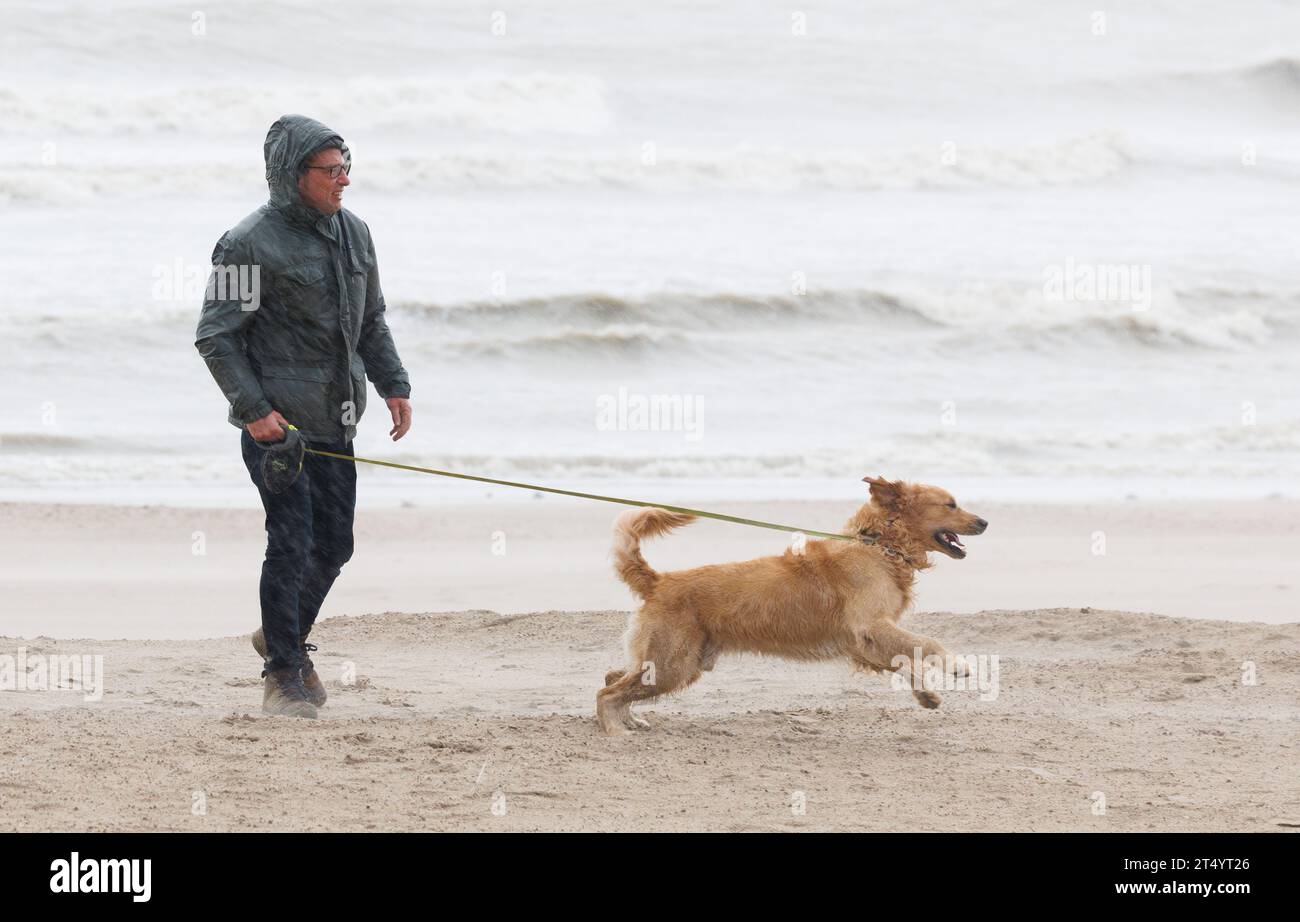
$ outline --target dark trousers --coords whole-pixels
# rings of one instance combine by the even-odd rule
[[[266,670],[302,666],[303,644],[340,569],[352,556],[356,485],[355,462],[306,454],[301,473],[289,489],[279,494],[268,492],[262,480],[261,463],[264,452],[245,429],[241,437],[243,460],[260,495],[266,514],[267,549],[261,575],[260,594],[262,624],[267,646]],[[352,455],[352,442],[338,443],[308,443],[308,447]]]

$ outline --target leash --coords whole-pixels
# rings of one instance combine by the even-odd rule
[[[644,508],[657,508],[688,515],[791,533],[798,532],[809,536],[846,541],[861,541],[868,544],[876,544],[880,535],[855,536],[811,530],[718,513],[683,507],[549,487],[402,464],[365,458],[306,447],[306,453],[343,460],[359,462],[401,470],[568,496]],[[881,545],[883,550],[894,550]]]

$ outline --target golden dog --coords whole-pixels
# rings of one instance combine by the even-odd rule
[[[807,542],[804,552],[666,573],[653,571],[641,554],[640,542],[691,522],[695,517],[654,508],[633,509],[616,519],[614,549],[616,573],[645,603],[631,619],[624,639],[629,666],[609,672],[597,697],[597,718],[606,733],[615,734],[649,726],[631,713],[631,704],[686,688],[714,665],[723,652],[750,652],[804,660],[845,658],[866,671],[895,671],[894,656],[903,655],[913,664],[914,649],[949,660],[947,651],[937,641],[899,629],[897,623],[911,603],[915,572],[932,566],[928,554],[937,550],[957,560],[967,555],[957,536],[982,534],[988,522],[959,508],[951,495],[940,488],[868,477],[871,499],[848,521],[841,533],[862,539],[854,542],[826,539]],[[922,681],[912,683],[919,704],[937,708],[941,699]],[[912,665],[898,670],[910,679]],[[954,668],[965,674],[960,658]]]

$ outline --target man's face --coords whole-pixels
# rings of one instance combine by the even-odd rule
[[[341,210],[343,191],[351,183],[348,174],[340,169],[336,178],[330,178],[330,168],[337,166],[341,168],[345,161],[342,151],[336,149],[327,149],[309,158],[306,165],[308,167],[298,181],[298,187],[302,201],[310,207],[326,215],[332,215]]]

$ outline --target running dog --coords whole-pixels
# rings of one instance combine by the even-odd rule
[[[915,649],[950,660],[944,647],[932,639],[903,630],[896,625],[911,603],[916,572],[931,567],[930,552],[938,551],[957,560],[967,556],[959,537],[982,534],[989,523],[959,507],[951,495],[938,487],[867,477],[871,499],[850,518],[841,533],[859,540],[809,540],[802,551],[787,550],[784,555],[665,573],[652,570],[642,555],[639,542],[690,523],[696,517],[650,507],[627,511],[615,521],[613,550],[616,573],[645,604],[631,618],[624,640],[628,667],[609,671],[597,696],[597,718],[607,735],[650,727],[631,712],[631,705],[686,688],[713,667],[722,652],[749,652],[802,660],[845,658],[866,671],[898,671],[910,680]],[[912,684],[917,701],[925,708],[938,708],[941,698],[920,679]],[[967,674],[964,662],[953,660],[957,674]],[[899,668],[893,658],[905,656],[909,665]]]

